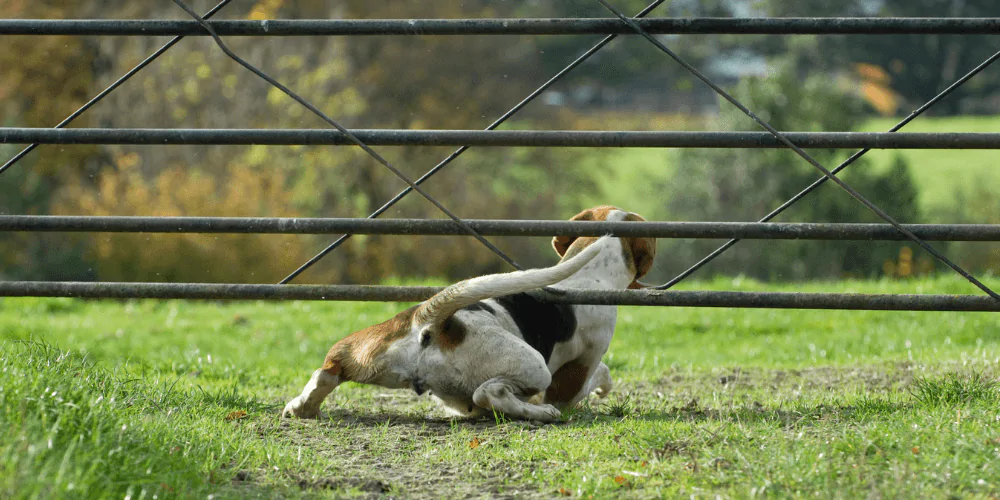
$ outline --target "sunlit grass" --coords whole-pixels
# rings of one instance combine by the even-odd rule
[[[605,359],[616,385],[609,399],[591,399],[555,425],[540,426],[496,416],[473,422],[449,420],[432,402],[408,392],[349,385],[339,388],[325,405],[332,419],[324,422],[281,421],[277,411],[300,389],[331,343],[345,334],[390,316],[404,304],[296,302],[199,303],[179,301],[87,301],[63,299],[0,299],[0,497],[231,497],[389,495],[408,497],[562,495],[605,497],[614,494],[642,497],[779,495],[784,496],[894,497],[987,496],[996,494],[1000,443],[996,429],[1000,317],[987,313],[938,313],[645,308],[621,308],[617,334]],[[684,288],[881,293],[974,293],[969,284],[950,276],[906,281],[862,281],[774,286],[737,278],[686,284]]]
[[[933,378],[921,377],[915,379],[911,392],[915,400],[921,404],[928,406],[969,404],[982,402],[995,404],[1000,398],[1000,389],[995,379],[985,376],[978,372],[972,372],[967,374],[949,373],[943,376]]]

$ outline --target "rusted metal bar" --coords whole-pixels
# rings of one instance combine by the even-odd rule
[[[1000,303],[987,296],[953,295],[905,295],[817,293],[625,290],[576,290],[555,295],[543,291],[531,292],[549,302],[583,304],[688,307],[873,310],[900,311],[1000,311]],[[425,300],[442,289],[438,287],[339,285],[210,284],[204,283],[118,283],[54,282],[0,282],[0,297],[30,296],[41,297],[66,297],[100,299],[182,299],[205,300],[301,300],[413,302]]]
[[[359,139],[372,146],[497,146],[546,147],[658,147],[691,148],[786,148],[783,143],[768,132],[645,131],[422,130],[388,129],[360,129],[350,131]],[[233,145],[354,145],[352,141],[336,129],[175,129],[85,128],[63,129],[37,128],[0,128],[0,143],[77,144],[198,145],[222,144]],[[1000,149],[1000,133],[920,133],[878,132],[788,132],[781,134],[801,148],[938,149]]]
[[[452,221],[444,219],[292,218],[214,217],[65,216],[0,215],[0,231],[47,232],[180,233],[281,234],[365,234],[388,235],[467,235],[466,230]],[[603,236],[718,239],[725,238],[794,240],[906,240],[905,236],[887,224],[859,223],[768,223],[746,222],[614,222],[546,220],[487,220],[465,219],[466,223],[480,234],[491,236]],[[912,224],[904,226],[923,239],[937,241],[1000,241],[1000,225],[986,224]]]
[[[319,19],[297,20],[234,20],[212,21],[211,25],[220,36],[321,36],[374,35],[523,35],[636,34],[616,18],[577,19],[569,18],[508,18],[504,19],[389,19],[383,20]],[[761,34],[782,35],[805,34],[865,34],[874,35],[909,34],[1000,34],[1000,18],[836,18],[649,18],[636,22],[647,32],[653,34]],[[181,20],[126,20],[92,19],[49,20],[38,19],[0,19],[0,35],[93,35],[116,36],[203,36],[207,34],[197,22]]]

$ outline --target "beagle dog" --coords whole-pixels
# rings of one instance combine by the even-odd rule
[[[474,416],[493,410],[511,417],[550,422],[560,418],[560,409],[574,406],[592,393],[605,398],[613,386],[608,368],[601,360],[612,339],[616,322],[617,306],[551,304],[524,292],[554,284],[561,289],[622,289],[639,287],[637,280],[650,269],[655,253],[655,238],[583,237],[558,236],[551,242],[562,261],[553,267],[477,277],[451,285],[419,305],[406,309],[387,321],[355,332],[335,344],[329,351],[321,368],[315,371],[301,394],[285,405],[283,417],[317,418],[322,401],[339,385],[347,381],[393,388],[412,388],[418,395],[428,391],[450,411],[462,416]],[[612,221],[645,221],[641,216],[607,205],[577,213],[571,220]]]

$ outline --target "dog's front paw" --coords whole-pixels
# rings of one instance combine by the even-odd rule
[[[286,405],[282,412],[282,418],[296,418],[311,419],[324,418],[325,415],[319,410],[319,405],[312,406],[308,405],[300,397],[296,397]]]

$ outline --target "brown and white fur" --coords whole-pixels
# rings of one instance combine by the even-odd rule
[[[606,237],[556,237],[551,244],[563,259],[554,267],[478,277],[454,284],[419,305],[410,308],[382,323],[360,330],[336,343],[330,350],[322,367],[315,371],[301,394],[286,405],[282,415],[313,419],[320,415],[320,404],[339,384],[350,381],[392,388],[412,388],[420,395],[426,390],[456,414],[472,416],[491,409],[511,417],[552,422],[560,416],[559,408],[572,407],[592,393],[605,397],[613,386],[607,366],[600,362],[614,334],[617,310],[616,306],[558,305],[543,303],[522,292],[554,284],[559,289],[621,289],[638,287],[636,280],[650,269],[655,251],[655,239]],[[607,205],[583,211],[570,220],[643,221],[642,217]]]

